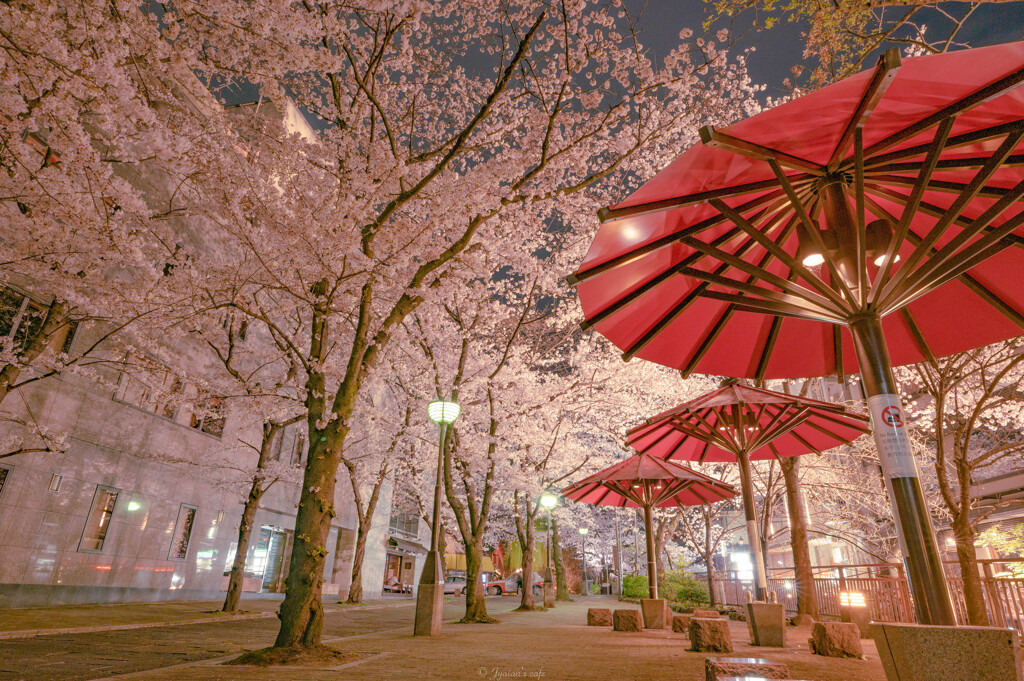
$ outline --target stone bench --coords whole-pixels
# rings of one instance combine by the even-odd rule
[[[635,609],[616,609],[613,613],[613,628],[615,631],[636,632],[641,632],[643,628],[640,611]]]
[[[787,664],[774,662],[761,658],[727,657],[708,657],[705,664],[705,681],[722,681],[726,678],[733,677],[767,679],[790,679]]]
[[[598,608],[589,608],[587,612],[587,626],[612,626],[613,622],[612,617],[612,612],[610,609]]]
[[[752,646],[785,647],[785,630],[786,626],[784,606],[781,604],[755,602],[746,604],[748,629]]]
[[[676,633],[682,633],[688,635],[688,630],[691,617],[690,615],[674,615],[672,619],[672,631]]]
[[[808,639],[810,647],[812,653],[823,656],[844,658],[848,657],[863,658],[863,652],[859,629],[856,624],[843,622],[818,622],[813,626],[811,639]]]
[[[666,599],[651,599],[647,598],[640,601],[644,629],[663,629],[666,625],[666,611],[668,608]]]
[[[691,617],[689,624],[689,636],[691,643],[690,651],[699,652],[729,652],[733,650],[728,620],[705,618]]]
[[[720,612],[716,610],[700,609],[694,609],[692,615],[693,617],[702,618],[720,618]]]
[[[873,623],[870,629],[888,680],[925,681],[933,679],[954,679],[958,681],[1023,681],[1020,639],[1016,631],[1006,628],[964,626],[960,627],[908,624]]]

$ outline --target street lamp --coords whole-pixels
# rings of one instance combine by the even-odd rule
[[[441,558],[439,550],[440,525],[441,486],[443,469],[444,447],[448,426],[457,419],[461,411],[460,406],[454,401],[436,400],[427,405],[428,417],[440,426],[439,450],[435,482],[430,550],[426,556],[419,583],[414,628],[414,636],[435,636],[440,634],[443,603],[443,591]]]
[[[544,608],[550,608],[554,607],[554,588],[551,565],[551,509],[557,505],[557,497],[550,493],[546,493],[541,496],[540,500],[541,506],[547,509],[547,537],[546,568],[544,576]]]
[[[583,595],[588,596],[590,595],[589,585],[586,560],[586,537],[589,531],[589,529],[585,527],[581,527],[578,531],[582,538],[583,543],[582,554],[583,580]]]

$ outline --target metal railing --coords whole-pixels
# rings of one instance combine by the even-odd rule
[[[910,589],[901,564],[871,564],[867,565],[836,565],[814,566],[816,595],[820,616],[840,618],[840,592],[862,592],[876,622],[916,622]],[[1024,577],[1008,576],[1005,569],[998,572],[992,566],[1004,567],[1010,563],[1021,563],[1024,559],[979,560],[985,604],[991,626],[1013,628],[1024,637]],[[750,580],[740,579],[733,573],[715,573],[716,598],[723,599],[727,605],[743,605],[753,585]],[[792,569],[773,569],[767,585],[789,612],[796,614],[796,590]],[[967,611],[962,578],[956,563],[947,563],[947,579],[958,624],[967,624]],[[703,574],[696,574],[698,580],[705,580]]]

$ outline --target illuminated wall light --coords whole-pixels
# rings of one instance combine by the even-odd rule
[[[138,501],[130,500],[127,506],[127,510],[133,512],[138,510],[141,508],[141,504]]]
[[[840,592],[840,605],[843,607],[866,607],[866,602],[864,594],[861,592]]]

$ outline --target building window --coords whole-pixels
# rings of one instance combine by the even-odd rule
[[[187,557],[192,531],[194,524],[197,508],[193,506],[182,504],[180,508],[173,536],[168,558],[172,560],[185,560]]]
[[[10,473],[10,469],[5,467],[0,467],[0,498],[2,496],[6,481]]]
[[[295,434],[291,458],[291,464],[297,466],[302,464],[305,458],[305,448],[306,436],[304,432],[299,431]]]
[[[222,437],[225,424],[225,417],[223,413],[223,403],[219,398],[211,397],[206,400],[204,406],[192,414],[191,423],[191,427],[216,437]]]
[[[46,314],[46,309],[30,300],[27,296],[10,289],[4,288],[0,290],[0,337],[5,337],[11,339],[15,350],[21,350],[28,342],[39,334]]]
[[[419,517],[413,513],[394,509],[393,510],[390,518],[389,527],[391,534],[398,534],[413,538],[418,537],[419,531]]]
[[[106,537],[110,527],[110,523],[117,499],[119,494],[119,490],[98,485],[96,490],[79,549],[84,552],[98,552],[102,551]]]
[[[60,352],[66,355],[71,356],[74,344],[79,327],[79,322],[73,321],[67,324],[66,334],[62,343]]]

